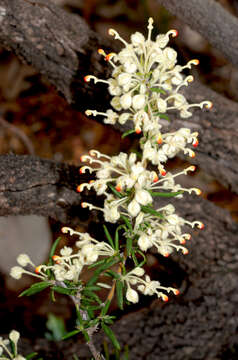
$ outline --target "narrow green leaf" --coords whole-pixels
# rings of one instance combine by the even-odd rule
[[[106,273],[107,274],[111,276],[112,278],[116,279],[120,279],[120,275],[114,271],[110,270],[107,270]]]
[[[106,360],[110,360],[110,358],[108,346],[107,342],[104,340],[103,345],[105,357]]]
[[[123,198],[123,194],[122,194],[116,190],[114,186],[109,183],[107,183],[108,186],[115,195],[119,198]]]
[[[132,226],[129,220],[126,216],[122,215],[121,216],[121,217],[124,221],[129,230],[132,231]]]
[[[88,334],[85,330],[82,330],[82,332],[85,338],[86,342],[90,342],[90,338]]]
[[[52,259],[52,257],[55,253],[57,247],[61,239],[61,237],[58,237],[54,242],[51,248],[49,255],[49,262],[51,266],[53,263],[54,263]]]
[[[122,139],[133,133],[135,133],[135,130],[133,129],[131,130],[129,130],[123,133],[121,137]]]
[[[88,297],[93,299],[95,301],[100,304],[102,303],[101,299],[93,292],[85,290],[83,290],[83,294]]]
[[[102,316],[102,317],[106,315],[111,303],[111,301],[109,300],[107,300],[103,308],[102,309],[101,314],[100,312],[100,316]]]
[[[122,282],[119,280],[120,281],[116,281],[116,291],[117,299],[117,303],[120,309],[123,310],[123,290],[124,286]]]
[[[132,258],[136,267],[138,267],[139,264],[134,251],[132,248],[131,252]]]
[[[54,286],[53,285],[52,290],[62,294],[71,295],[73,295],[76,291],[77,293],[77,289],[71,289],[65,288],[58,286]]]
[[[107,225],[103,225],[104,231],[105,234],[108,240],[108,241],[113,249],[114,249],[114,245],[113,240],[106,226]]]
[[[183,194],[183,191],[173,192],[157,192],[149,191],[152,196],[167,197],[174,197],[178,195]]]
[[[23,291],[19,296],[19,297],[26,296],[30,296],[40,292],[41,291],[52,285],[52,283],[48,282],[41,282],[31,285],[31,287]]]
[[[154,116],[158,116],[162,119],[164,119],[170,121],[170,118],[168,117],[169,116],[163,113],[157,112],[158,113],[153,113]]]
[[[140,262],[138,266],[141,267],[147,262],[147,259],[143,252],[139,250],[136,251],[143,257],[143,261],[141,263]]]
[[[96,261],[98,262],[91,264],[93,265],[88,266],[89,270],[90,269],[104,263],[108,260],[106,259],[102,259],[104,260]]]
[[[38,354],[37,352],[32,352],[34,353],[31,353],[26,356],[26,360],[30,360]]]
[[[132,239],[131,238],[127,238],[126,240],[126,244],[127,256],[130,256],[131,255],[132,245]]]
[[[121,226],[122,225],[118,226],[115,232],[114,240],[115,246],[115,250],[118,251],[119,249],[119,230],[123,227]]]
[[[113,332],[106,324],[102,323],[102,328],[105,333],[108,337],[112,343],[114,347],[118,350],[120,350],[120,345],[116,338],[114,333]]]
[[[97,286],[86,286],[85,289],[89,291],[100,291],[101,289],[101,287]]]
[[[149,89],[153,92],[159,93],[166,94],[166,91],[160,88],[157,87],[153,87]]]
[[[62,337],[62,340],[65,340],[81,332],[81,331],[77,329],[78,330],[74,330],[68,333]]]
[[[164,216],[160,213],[153,209],[148,206],[141,205],[141,208],[144,213],[149,213],[162,219],[164,219]]]

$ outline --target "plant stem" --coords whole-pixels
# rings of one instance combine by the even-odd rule
[[[98,352],[93,342],[93,335],[96,330],[97,330],[97,326],[95,326],[84,330],[87,332],[87,333],[89,337],[89,342],[87,342],[87,344],[95,360],[103,360],[102,356],[101,356],[100,352]],[[78,307],[83,320],[88,320],[88,315],[87,311],[80,309],[80,302],[81,298],[80,293],[79,291],[75,296],[73,295],[69,295],[76,307]],[[65,282],[58,282],[61,287],[67,288],[67,286],[63,283]]]

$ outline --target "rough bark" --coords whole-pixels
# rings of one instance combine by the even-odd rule
[[[189,197],[187,201],[176,200],[175,205],[179,214],[191,220],[199,219],[206,224],[204,231],[195,230],[189,248],[190,252],[187,256],[177,255],[171,257],[171,259],[157,258],[164,272],[154,273],[152,277],[164,283],[162,279],[165,273],[169,274],[166,279],[167,284],[180,287],[181,295],[171,298],[170,302],[165,304],[160,301],[151,299],[151,304],[140,308],[135,312],[125,315],[115,324],[114,329],[122,345],[129,344],[131,360],[147,359],[152,360],[228,360],[236,360],[238,353],[238,340],[237,336],[238,320],[238,257],[237,252],[238,240],[237,236],[238,226],[231,218],[228,212],[203,199]],[[43,355],[48,359],[70,359],[73,353],[77,353],[80,359],[85,359],[88,353],[85,346],[77,342],[76,338],[69,342],[49,345],[46,340],[36,340],[35,349],[44,349]],[[102,342],[102,334],[96,335],[98,350]],[[33,348],[28,347],[29,352]]]
[[[208,42],[222,53],[230,62],[236,66],[238,66],[238,44],[237,40],[238,26],[238,19],[221,6],[218,1],[210,0],[179,0],[181,1],[173,0],[157,0],[158,3],[162,5],[174,15],[190,26],[193,29],[200,33]]]
[[[24,215],[35,214],[53,218],[64,223],[73,221],[75,224],[81,221],[79,208],[82,200],[80,194],[76,192],[77,185],[83,180],[88,181],[84,176],[80,175],[77,167],[31,156],[3,155],[2,154],[0,164],[0,216],[17,215]]]

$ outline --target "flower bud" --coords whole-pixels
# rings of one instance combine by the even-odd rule
[[[126,299],[131,302],[133,303],[137,303],[139,300],[139,298],[138,293],[134,290],[133,289],[129,288],[126,293]]]

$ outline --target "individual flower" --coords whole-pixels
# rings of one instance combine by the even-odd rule
[[[145,295],[149,295],[151,296],[155,294],[164,301],[168,301],[168,296],[159,290],[163,290],[167,292],[172,292],[176,295],[180,294],[178,290],[171,287],[162,287],[158,281],[152,281],[148,275],[145,275],[145,281],[142,277],[145,273],[143,269],[139,267],[136,267],[125,275],[121,275],[121,281],[125,283],[127,287],[126,296],[127,300],[133,303],[137,303],[139,300],[138,292],[130,287],[134,286],[141,292]]]
[[[0,359],[5,360],[3,359],[16,360],[26,360],[26,358],[20,354],[18,352],[18,342],[20,337],[20,333],[18,331],[14,330],[12,330],[9,334],[9,340],[7,339],[2,339],[4,338],[0,337]]]

